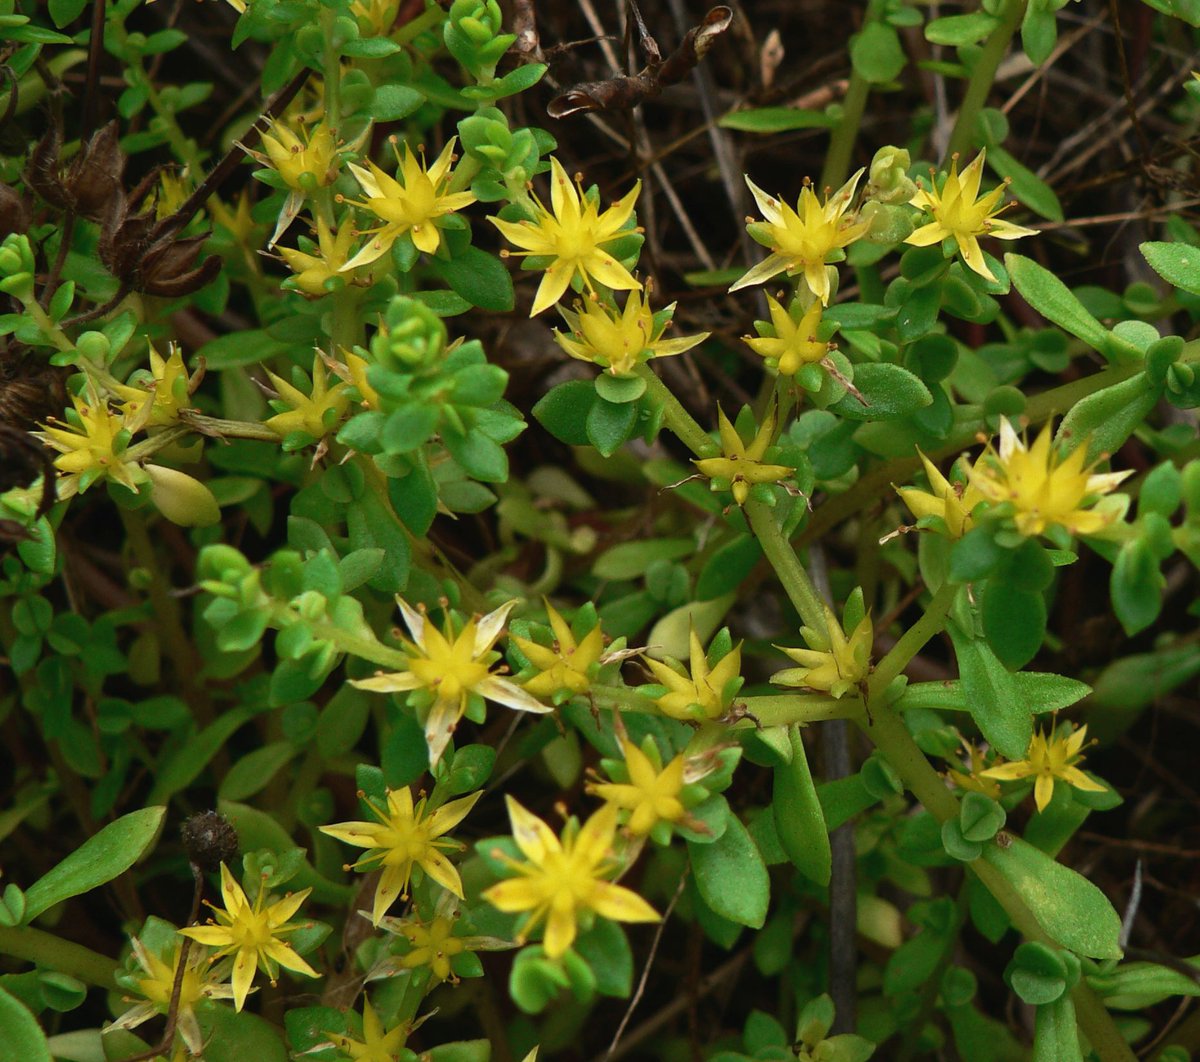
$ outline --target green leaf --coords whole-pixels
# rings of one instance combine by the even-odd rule
[[[1160,570],[1159,561],[1149,541],[1145,539],[1135,539],[1125,543],[1121,548],[1113,565],[1110,590],[1114,611],[1127,634],[1131,636],[1149,627],[1157,618],[1161,609],[1165,580]]]
[[[203,359],[208,370],[217,370],[257,364],[267,361],[288,349],[288,344],[272,338],[266,330],[246,330],[227,333],[202,346],[195,356]]]
[[[477,480],[488,483],[504,483],[508,478],[509,470],[508,459],[503,447],[476,429],[465,436],[447,429],[443,429],[442,438],[445,447],[468,475]]]
[[[717,549],[705,562],[697,579],[695,593],[696,600],[710,600],[736,591],[763,556],[762,547],[753,535],[741,535]]]
[[[808,764],[800,728],[794,725],[789,728],[789,739],[792,752],[791,762],[775,767],[773,774],[772,806],[778,838],[789,859],[798,870],[818,885],[825,886],[829,884],[831,873],[831,851],[827,825]]]
[[[166,810],[164,806],[152,806],[130,813],[111,823],[91,837],[26,890],[24,921],[26,925],[53,905],[103,885],[128,869],[144,855],[157,838]]]
[[[376,87],[374,97],[366,113],[377,121],[396,121],[407,117],[417,110],[425,101],[424,94],[410,86],[399,84],[384,84]]]
[[[759,929],[764,923],[769,904],[769,876],[761,855],[745,827],[736,815],[729,814],[725,831],[719,839],[709,844],[687,843],[695,880],[700,895],[715,914],[733,923]]]
[[[902,72],[906,63],[906,57],[895,29],[883,22],[871,21],[850,42],[850,56],[853,70],[868,82],[877,83],[892,81]]]
[[[634,402],[644,394],[647,386],[646,381],[641,376],[615,376],[604,371],[594,381],[595,392],[605,401],[616,404]]]
[[[597,578],[608,580],[624,580],[637,578],[645,574],[648,567],[656,561],[671,561],[690,556],[696,546],[692,538],[664,538],[624,543],[606,550],[594,563],[592,571]]]
[[[987,642],[969,637],[951,623],[947,628],[951,636],[957,658],[966,707],[987,740],[1002,755],[1009,759],[1019,760],[1025,756],[1033,731],[1031,712],[1020,698],[1014,677],[999,661]]]
[[[586,431],[588,441],[605,457],[609,457],[636,433],[639,403],[614,404],[598,396],[587,414]]]
[[[1022,47],[1030,61],[1035,65],[1040,65],[1046,61],[1053,50],[1057,39],[1056,20],[1055,12],[1038,3],[1031,3],[1027,6],[1023,19],[1021,29]]]
[[[511,277],[508,270],[500,259],[478,248],[468,247],[448,261],[435,258],[433,263],[435,270],[457,294],[478,308],[494,312],[507,312],[514,308],[514,291]]]
[[[1006,818],[1004,808],[996,801],[979,792],[969,791],[963,795],[958,822],[962,837],[969,842],[981,843],[991,840],[1004,825]]]
[[[590,930],[576,938],[573,948],[590,966],[596,982],[596,991],[603,995],[619,998],[627,998],[632,990],[634,969],[633,955],[625,932],[618,924],[606,919],[598,918]]]
[[[1043,594],[1024,589],[1003,578],[988,580],[983,592],[981,607],[983,632],[988,643],[999,659],[1007,668],[1015,670],[1030,662],[1040,648],[1045,635],[1047,615]]]
[[[1102,455],[1115,453],[1142,424],[1150,410],[1157,404],[1162,388],[1155,385],[1145,373],[1138,374],[1111,386],[1093,392],[1074,404],[1059,426],[1055,435],[1056,444],[1066,443],[1070,449],[1087,439],[1088,444],[1087,459],[1091,461],[1099,460]]]
[[[46,1038],[33,1014],[20,1002],[6,991],[0,987],[0,1062],[53,1062]]]
[[[886,363],[867,363],[855,366],[853,384],[861,394],[865,404],[852,394],[847,394],[830,407],[830,411],[848,420],[873,421],[903,416],[930,405],[933,400],[928,388],[917,376],[902,367]]]
[[[149,797],[151,804],[164,802],[188,785],[207,765],[232,734],[249,720],[255,713],[253,708],[243,707],[226,712],[197,735],[190,738],[163,759]]]
[[[392,40],[382,37],[368,37],[346,41],[340,45],[340,51],[343,56],[358,58],[385,58],[402,50],[402,46]]]
[[[598,398],[592,380],[572,380],[556,386],[538,401],[532,409],[533,417],[556,438],[569,445],[583,446],[588,443],[587,427],[588,415]]]
[[[1024,166],[999,145],[989,145],[987,149],[987,163],[1000,177],[1011,179],[1010,191],[1020,202],[1042,217],[1061,223],[1064,219],[1062,207],[1053,190],[1032,171]]]
[[[930,43],[956,47],[974,44],[988,36],[1000,22],[996,17],[983,11],[969,14],[934,19],[925,26],[925,37]]]
[[[490,86],[492,100],[517,94],[534,86],[541,80],[548,68],[546,64],[538,63],[529,63],[516,67]]]
[[[1006,837],[1008,845],[989,844],[984,848],[983,858],[1003,875],[1018,892],[1047,934],[1059,945],[1080,955],[1097,959],[1118,958],[1121,954],[1119,939],[1121,924],[1119,916],[1103,892],[1084,877],[1019,838]]]
[[[1185,243],[1147,242],[1140,245],[1140,249],[1151,267],[1163,278],[1175,287],[1192,294],[1200,294],[1200,249]]]
[[[1075,1009],[1070,996],[1064,995],[1052,1003],[1038,1007],[1035,1022],[1035,1035],[1031,1062],[1084,1062],[1079,1042]]]
[[[299,750],[289,741],[280,741],[267,744],[248,753],[234,764],[222,780],[218,790],[218,799],[240,801],[262,790],[283,767],[294,758]]]
[[[60,29],[76,19],[87,5],[88,0],[49,0],[48,7],[50,15],[56,26]]]
[[[289,1054],[280,1034],[273,1025],[249,1011],[236,1012],[229,1007],[203,1000],[195,1006],[195,1013],[205,1040],[204,1053],[205,1062],[245,1062],[248,1058],[258,1062],[288,1062]],[[300,984],[312,983],[311,979],[299,974],[286,974]]]
[[[836,118],[824,112],[814,110],[777,106],[734,111],[726,114],[718,120],[718,125],[725,128],[748,132],[767,134],[810,128],[831,128],[837,124]],[[731,283],[742,272],[738,269],[727,283]]]

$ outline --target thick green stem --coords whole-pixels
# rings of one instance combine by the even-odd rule
[[[948,145],[949,156],[967,152],[975,139],[978,119],[993,84],[997,70],[1007,51],[1013,35],[1022,19],[1026,5],[1025,0],[1007,0],[999,22],[987,39],[972,72]]]
[[[648,393],[664,408],[664,420],[668,428],[698,457],[704,458],[718,455],[719,448],[648,365],[640,365],[637,370],[638,375],[646,381]]]
[[[744,709],[748,717],[764,727],[820,722],[838,719],[856,719],[864,713],[864,704],[859,696],[847,696],[838,700],[822,693],[789,693],[738,698],[737,705]]]
[[[78,944],[32,927],[0,927],[0,953],[30,962],[75,977],[88,984],[116,991],[115,973],[118,967],[115,961]]]
[[[959,586],[946,582],[936,593],[920,619],[904,633],[891,650],[875,668],[870,680],[871,696],[879,696],[900,673],[927,642],[943,629],[945,618],[953,603]]]
[[[783,534],[772,510],[759,502],[749,500],[743,508],[752,529],[786,593],[806,625],[816,631],[826,631],[826,607],[791,545]]]

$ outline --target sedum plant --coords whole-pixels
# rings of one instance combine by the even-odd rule
[[[844,98],[823,108],[769,102],[778,63],[762,48],[758,90],[719,114],[710,82],[734,13],[723,6],[672,30],[661,12],[622,10],[645,68],[565,84],[573,14],[487,0],[248,0],[223,4],[0,0],[0,447],[0,636],[7,771],[0,815],[0,1060],[86,1062],[587,1057],[1026,1060],[1187,1059],[1200,1045],[1193,1021],[1172,1025],[1169,1001],[1198,996],[1196,964],[1145,931],[1140,868],[1128,892],[1081,849],[1138,784],[1109,749],[1148,707],[1200,673],[1192,625],[1200,540],[1200,452],[1196,440],[1200,238],[1176,197],[1153,215],[1131,287],[1077,285],[1058,191],[1017,158],[1021,91],[1001,109],[1003,59],[1048,79],[1078,26],[1063,0],[987,0],[950,14],[904,0],[854,5]],[[694,69],[717,149],[682,202],[647,127]],[[811,172],[737,173],[769,135],[822,130]],[[1146,1],[1139,32],[1180,47],[1200,22],[1191,4]],[[1102,669],[1069,652],[1097,615],[1121,633]],[[738,222],[720,261],[696,227],[716,198]],[[1164,88],[1182,130],[1198,121],[1196,82]],[[956,99],[955,118],[913,102],[922,76]],[[664,202],[705,269],[679,269]],[[864,119],[868,102],[895,110],[894,145]]]

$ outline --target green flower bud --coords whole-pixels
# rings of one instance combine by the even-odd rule
[[[220,518],[220,508],[214,496],[207,486],[188,474],[164,466],[148,465],[143,467],[152,485],[151,500],[157,509],[172,522],[184,526],[206,526],[217,523]]]
[[[894,205],[875,200],[868,200],[863,206],[858,217],[869,225],[862,238],[870,242],[882,244],[899,244],[913,231],[917,217],[912,210],[902,205]]]
[[[98,331],[88,331],[81,334],[76,341],[76,348],[83,357],[92,362],[100,364],[105,364],[111,349],[111,344],[107,336]]]
[[[377,363],[393,371],[415,372],[433,366],[442,360],[448,336],[443,321],[425,304],[403,296],[396,296],[390,303],[381,328],[371,342],[371,351]]]
[[[917,185],[906,175],[911,163],[909,151],[889,145],[877,151],[870,166],[866,198],[888,204],[908,203],[917,192]]]

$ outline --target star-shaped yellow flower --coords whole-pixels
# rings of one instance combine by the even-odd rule
[[[561,957],[571,946],[577,934],[580,916],[589,912],[620,922],[657,922],[661,916],[635,892],[606,880],[620,868],[611,851],[617,825],[618,809],[610,803],[593,814],[581,827],[575,819],[568,821],[560,840],[543,821],[525,809],[511,795],[506,798],[513,836],[526,861],[506,860],[517,876],[497,883],[483,892],[483,898],[504,913],[530,912],[517,938],[523,942],[532,930],[545,921],[544,949],[551,959]]]
[[[734,426],[718,406],[719,433],[722,444],[722,456],[692,460],[698,471],[712,481],[711,485],[713,490],[730,490],[739,506],[744,505],[754,484],[775,482],[787,478],[796,470],[790,466],[763,463],[761,459],[773,440],[776,412],[773,408],[749,444],[744,442]]]
[[[799,687],[826,692],[836,699],[857,688],[868,675],[873,641],[873,631],[869,613],[863,616],[849,637],[832,611],[825,605],[827,633],[804,626],[799,630],[809,648],[777,647],[800,666],[778,672],[771,676],[771,682],[779,685]]]
[[[947,536],[952,539],[960,538],[973,527],[971,511],[985,497],[969,479],[966,483],[951,483],[924,453],[917,449],[931,487],[929,491],[911,486],[896,488],[904,503],[918,520],[928,517],[939,518],[945,526]],[[969,475],[970,463],[963,457],[964,463]]]
[[[89,380],[82,395],[71,395],[73,410],[69,411],[67,421],[53,421],[42,426],[43,430],[34,434],[59,454],[54,460],[54,465],[66,478],[77,480],[79,492],[84,491],[99,478],[110,478],[137,493],[139,476],[137,463],[127,461],[123,455],[131,435],[123,416],[113,413]]]
[[[386,1030],[369,1001],[364,999],[362,1020],[363,1040],[345,1034],[329,1033],[330,1041],[353,1062],[395,1062],[403,1048],[412,1028],[405,1022],[390,1030]]]
[[[294,191],[307,192],[332,184],[337,179],[339,164],[336,140],[333,133],[323,120],[307,132],[301,127],[299,133],[282,120],[272,119],[267,132],[262,133],[261,140],[267,156],[257,155],[259,159],[268,163],[280,176],[288,187]]]
[[[623,312],[599,299],[589,299],[574,311],[559,308],[571,329],[570,334],[554,331],[555,340],[571,357],[596,364],[614,376],[630,376],[639,365],[652,358],[676,355],[691,349],[708,337],[708,332],[672,339],[661,338],[676,307],[674,302],[656,315],[637,290],[628,292]],[[647,295],[651,285],[647,282]]]
[[[171,342],[168,358],[164,360],[151,343],[148,353],[150,371],[140,370],[131,377],[133,384],[117,385],[112,390],[123,399],[121,409],[128,419],[127,424],[132,432],[147,426],[162,427],[177,423],[181,409],[186,408],[191,395],[200,381],[199,376],[192,380],[184,363],[181,351],[177,344]]]
[[[759,188],[747,176],[746,181],[766,221],[747,225],[750,235],[772,252],[764,261],[753,267],[731,287],[730,291],[762,283],[784,271],[791,277],[801,273],[809,288],[822,304],[828,304],[831,292],[826,263],[844,256],[842,249],[860,237],[868,228],[867,224],[847,217],[846,213],[864,170],[860,169],[835,193],[822,204],[808,181],[803,186],[795,210]]]
[[[380,673],[371,678],[353,681],[354,686],[377,692],[422,691],[429,703],[425,729],[431,763],[436,764],[465,712],[471,695],[491,700],[518,710],[544,714],[552,709],[525,690],[490,670],[500,655],[492,649],[503,632],[506,619],[516,602],[511,601],[483,617],[473,617],[455,636],[448,616],[445,633],[440,631],[398,597],[398,605],[412,637],[402,642],[409,659],[409,669],[392,673]]]
[[[388,251],[399,237],[408,232],[418,250],[431,255],[439,249],[441,238],[437,220],[475,202],[477,198],[470,191],[448,192],[453,175],[450,171],[456,138],[452,138],[432,165],[424,167],[423,160],[412,154],[406,142],[401,151],[394,137],[392,141],[398,164],[397,178],[393,178],[368,159],[368,169],[352,163],[348,165],[367,197],[364,201],[345,200],[376,215],[383,223],[379,228],[363,230],[372,237],[358,253],[340,268],[344,273],[376,261]]]
[[[769,334],[766,322],[754,322],[760,333],[759,337],[744,336],[745,342],[783,376],[793,376],[806,365],[818,363],[826,357],[833,345],[817,338],[817,330],[820,324],[823,305],[819,299],[814,300],[809,308],[799,315],[800,302],[796,300],[786,309],[769,294],[767,298],[771,321]]]
[[[423,796],[414,804],[409,787],[387,791],[387,810],[378,807],[370,800],[365,801],[378,822],[352,821],[320,827],[320,831],[345,843],[370,850],[351,868],[368,871],[383,869],[375,891],[372,920],[376,926],[397,897],[406,898],[413,869],[418,866],[431,878],[458,897],[463,899],[463,886],[457,871],[445,856],[442,850],[461,850],[461,843],[442,837],[463,820],[481,796],[482,791],[449,802],[426,815],[427,798]]]
[[[1075,732],[1059,737],[1057,729],[1048,737],[1040,731],[1033,735],[1025,759],[996,766],[981,772],[981,777],[1009,781],[1035,777],[1034,793],[1035,803],[1040,813],[1051,802],[1056,781],[1061,781],[1076,788],[1091,792],[1105,792],[1105,786],[1094,782],[1076,766],[1082,759],[1081,751],[1085,743],[1087,727],[1083,725]]]
[[[965,264],[976,273],[992,281],[996,279],[987,265],[978,242],[978,237],[987,235],[1008,241],[1035,234],[1036,230],[1019,226],[1000,219],[996,215],[1005,208],[1000,204],[1007,184],[1002,184],[979,199],[979,188],[986,151],[982,151],[959,175],[957,154],[952,161],[950,171],[941,190],[921,188],[910,201],[910,205],[929,211],[934,220],[911,233],[904,242],[916,246],[929,246],[953,236]]]
[[[532,640],[513,635],[511,639],[538,672],[520,684],[525,690],[543,700],[550,700],[565,691],[571,696],[584,693],[592,684],[594,666],[599,661],[604,645],[602,630],[598,622],[579,642],[559,612],[546,601],[545,606],[554,639],[553,647],[544,646]]]
[[[338,381],[331,387],[327,386],[328,374],[319,352],[314,356],[311,393],[307,394],[268,370],[267,374],[279,396],[276,402],[285,409],[265,421],[265,426],[276,432],[282,439],[296,432],[301,432],[315,439],[322,439],[339,424],[349,407],[350,399],[344,382]]]
[[[586,788],[589,793],[620,809],[630,812],[626,826],[631,833],[640,837],[648,836],[659,822],[678,823],[686,816],[686,809],[680,798],[685,782],[685,761],[682,754],[676,756],[664,767],[655,764],[647,753],[627,739],[622,739],[621,746],[629,779],[627,783],[590,783]]]
[[[576,275],[591,292],[596,282],[612,290],[637,290],[642,286],[603,246],[638,230],[627,229],[640,189],[640,181],[620,200],[602,213],[596,203],[580,193],[556,158],[551,157],[551,209],[547,210],[540,200],[533,196],[536,209],[535,219],[512,222],[493,217],[488,218],[511,243],[522,249],[517,256],[548,256],[552,259],[539,286],[530,315],[535,316],[559,301]]]
[[[320,976],[281,937],[302,927],[300,923],[289,922],[312,890],[307,888],[264,907],[265,887],[260,889],[253,905],[223,862],[221,868],[221,889],[225,909],[210,905],[215,913],[216,924],[179,930],[181,934],[205,945],[217,948],[216,957],[233,956],[232,986],[235,1009],[241,1011],[257,969],[262,969],[274,983],[280,967],[312,977]]]
[[[1115,513],[1094,511],[1087,508],[1095,497],[1113,491],[1133,470],[1090,475],[1086,464],[1087,442],[1083,439],[1064,459],[1052,444],[1052,427],[1048,422],[1032,445],[1027,447],[1007,419],[1001,419],[998,451],[989,446],[970,471],[971,483],[982,497],[995,503],[1012,503],[1017,531],[1026,536],[1040,535],[1053,526],[1060,526],[1073,534],[1085,535],[1097,533],[1115,519]]]
[[[284,286],[317,297],[327,294],[331,289],[328,282],[343,272],[355,235],[353,227],[345,223],[337,232],[332,231],[323,219],[317,218],[317,245],[315,254],[284,247],[279,247],[279,253],[294,275],[284,282]]]
[[[692,629],[689,635],[690,674],[679,661],[675,667],[648,657],[644,662],[661,685],[668,691],[655,699],[656,706],[665,714],[680,720],[700,722],[719,719],[726,714],[740,686],[741,642],[711,667],[707,656],[696,632]]]

